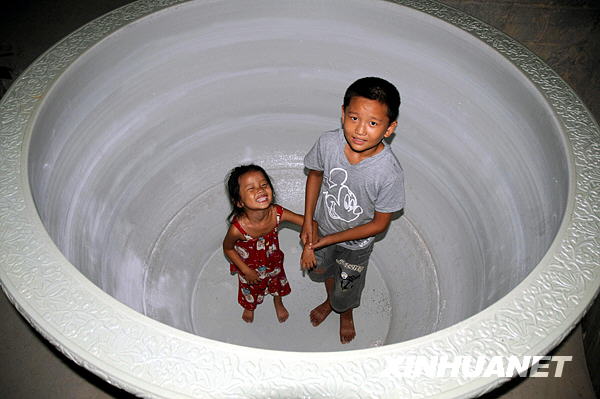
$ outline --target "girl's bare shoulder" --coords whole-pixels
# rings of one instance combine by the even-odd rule
[[[240,230],[232,223],[230,223],[225,238],[231,240],[236,241],[244,238],[244,237]]]

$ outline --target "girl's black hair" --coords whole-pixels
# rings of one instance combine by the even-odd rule
[[[352,97],[358,96],[377,101],[387,106],[387,115],[390,123],[396,121],[398,116],[401,99],[398,91],[394,85],[384,79],[376,77],[366,77],[357,80],[349,86],[345,93],[343,102],[344,108],[347,108]]]
[[[238,166],[232,169],[228,175],[226,185],[229,198],[232,209],[231,213],[227,217],[228,222],[231,222],[234,217],[238,217],[243,214],[243,208],[239,207],[238,204],[241,200],[239,178],[247,172],[256,171],[263,174],[273,193],[273,203],[275,200],[275,192],[270,178],[266,171],[260,166],[252,164]]]

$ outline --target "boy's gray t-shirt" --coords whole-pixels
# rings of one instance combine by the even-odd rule
[[[374,212],[391,213],[403,209],[405,204],[404,175],[402,167],[388,144],[384,142],[384,148],[381,152],[354,165],[350,164],[344,153],[345,138],[341,128],[321,135],[304,159],[305,168],[323,171],[323,180],[315,212],[315,219],[318,223],[321,234],[330,234],[368,223],[374,216]],[[363,239],[343,242],[338,244],[349,249],[364,249],[373,243],[374,236]]]

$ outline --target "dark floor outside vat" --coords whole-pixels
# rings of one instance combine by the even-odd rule
[[[502,0],[489,1],[479,0],[444,0],[445,4],[458,8],[498,28],[519,41],[543,59],[571,85],[598,120],[600,116],[600,101],[597,94],[600,83],[598,67],[600,55],[600,2],[589,0],[522,0],[518,1]],[[67,360],[35,333],[2,296],[0,312],[5,316],[1,332],[4,342],[1,352],[3,363],[0,380],[0,396],[7,398],[47,397],[52,398],[84,397],[89,398],[130,397]],[[89,2],[31,0],[2,6],[0,33],[0,96],[4,93],[12,81],[38,56],[56,42],[85,23],[129,1],[109,0]],[[598,300],[585,320],[553,354],[574,355],[574,362],[566,366],[564,378],[531,379],[511,381],[486,397],[495,398],[594,398],[583,359],[583,342],[588,352],[600,353]],[[589,370],[598,370],[600,366],[597,360],[588,356]]]

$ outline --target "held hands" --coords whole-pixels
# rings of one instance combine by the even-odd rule
[[[306,220],[302,227],[300,238],[304,246],[300,261],[301,269],[303,270],[307,270],[311,269],[316,266],[316,258],[314,253],[313,244],[319,241],[318,232],[318,224],[313,220]]]
[[[313,220],[308,220],[303,224],[302,229],[300,234],[300,238],[303,245],[310,245],[312,249],[312,245],[320,240],[318,233],[318,223]]]
[[[314,252],[314,251],[310,246],[309,244],[306,244],[303,249],[300,262],[302,271],[303,270],[307,270],[311,269],[316,266],[316,258]]]
[[[308,243],[312,242],[313,232],[313,225],[310,220],[309,222],[305,222],[302,228],[300,235],[300,240],[305,247]]]

